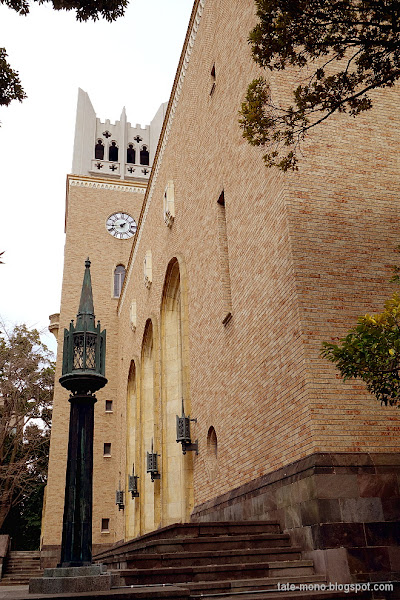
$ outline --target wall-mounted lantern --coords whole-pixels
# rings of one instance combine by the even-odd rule
[[[190,422],[197,422],[197,419],[191,419],[190,416],[186,416],[184,410],[184,402],[182,398],[182,416],[180,417],[176,414],[177,443],[182,443],[182,451],[185,456],[187,451],[195,451],[198,456],[198,439],[193,444],[191,440],[190,426]]]
[[[147,473],[150,473],[152,482],[157,479],[160,479],[160,474],[158,470],[158,461],[157,459],[159,455],[153,451],[153,438],[152,440],[151,449],[151,453],[147,452]]]
[[[121,484],[119,481],[119,488],[120,489],[116,490],[116,505],[118,505],[118,509],[121,510],[125,509],[124,508],[124,492],[125,491],[121,490]]]
[[[139,475],[135,475],[134,469],[134,465],[133,463],[132,475],[129,475],[128,482],[128,492],[130,492],[132,496],[132,498],[139,497],[138,484]]]

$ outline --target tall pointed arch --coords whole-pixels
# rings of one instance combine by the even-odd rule
[[[161,309],[162,371],[162,423],[163,453],[162,462],[164,475],[162,479],[162,495],[165,500],[162,504],[162,524],[166,525],[175,522],[184,522],[189,520],[191,511],[193,507],[193,456],[191,452],[184,456],[180,445],[176,444],[176,415],[181,415],[182,399],[184,400],[186,413],[190,412],[190,396],[189,391],[187,333],[188,324],[185,282],[180,263],[176,257],[169,262],[166,274],[163,292]]]
[[[149,319],[146,324],[143,338],[141,356],[140,414],[140,427],[141,459],[140,471],[142,471],[140,532],[142,534],[153,530],[160,525],[160,484],[158,480],[152,482],[146,471],[146,452],[150,450],[153,442],[155,451],[159,453],[157,434],[157,415],[155,381],[155,368],[156,358],[153,322]]]
[[[132,360],[130,366],[127,387],[127,392],[126,423],[127,427],[126,438],[127,442],[126,455],[126,491],[129,483],[128,476],[132,475],[133,467],[138,473],[142,460],[140,438],[140,408],[139,379],[135,361]],[[126,540],[140,535],[140,511],[141,505],[139,501],[132,502],[128,494],[126,502],[125,520],[126,526]]]

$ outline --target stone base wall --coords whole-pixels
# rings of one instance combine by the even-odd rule
[[[342,583],[370,581],[400,580],[400,453],[317,453],[250,482],[227,493],[195,507],[191,517],[192,521],[259,520],[279,520],[284,531],[291,534],[292,541],[302,547],[303,557],[313,559],[317,572],[326,574],[329,581]]]

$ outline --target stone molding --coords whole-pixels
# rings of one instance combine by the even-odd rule
[[[80,179],[69,179],[69,187],[73,186],[80,187],[85,187],[97,189],[101,189],[119,191],[135,193],[145,194],[146,188],[138,187],[130,185],[116,184],[103,182],[91,181]]]

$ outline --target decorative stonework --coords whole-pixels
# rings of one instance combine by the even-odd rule
[[[136,300],[131,301],[130,312],[130,325],[133,332],[137,331],[136,330],[137,318],[137,305]]]
[[[164,221],[167,226],[171,228],[174,221],[175,215],[174,189],[174,182],[171,180],[169,180],[164,192],[164,200],[163,204],[164,216]]]
[[[144,260],[144,283],[147,288],[150,289],[152,282],[152,253],[149,249],[146,253]]]
[[[138,193],[145,194],[146,188],[142,187],[130,186],[102,182],[90,181],[74,179],[69,179],[69,186],[86,187],[90,188],[111,190],[127,192],[134,193]]]
[[[124,288],[124,292],[121,296],[119,310],[122,306],[128,286],[130,277],[135,261],[140,242],[141,236],[153,194],[163,156],[168,139],[178,102],[181,94],[183,83],[186,73],[197,33],[203,12],[206,0],[199,0],[196,15],[194,19],[190,36],[186,49],[185,56],[183,60],[179,77],[175,90],[173,100],[170,106],[170,110],[166,126],[162,137],[162,141],[159,153],[156,161],[153,165],[153,177],[151,181],[151,185],[143,215],[141,226],[138,232],[137,238],[133,253],[132,259],[127,276],[127,284]]]

